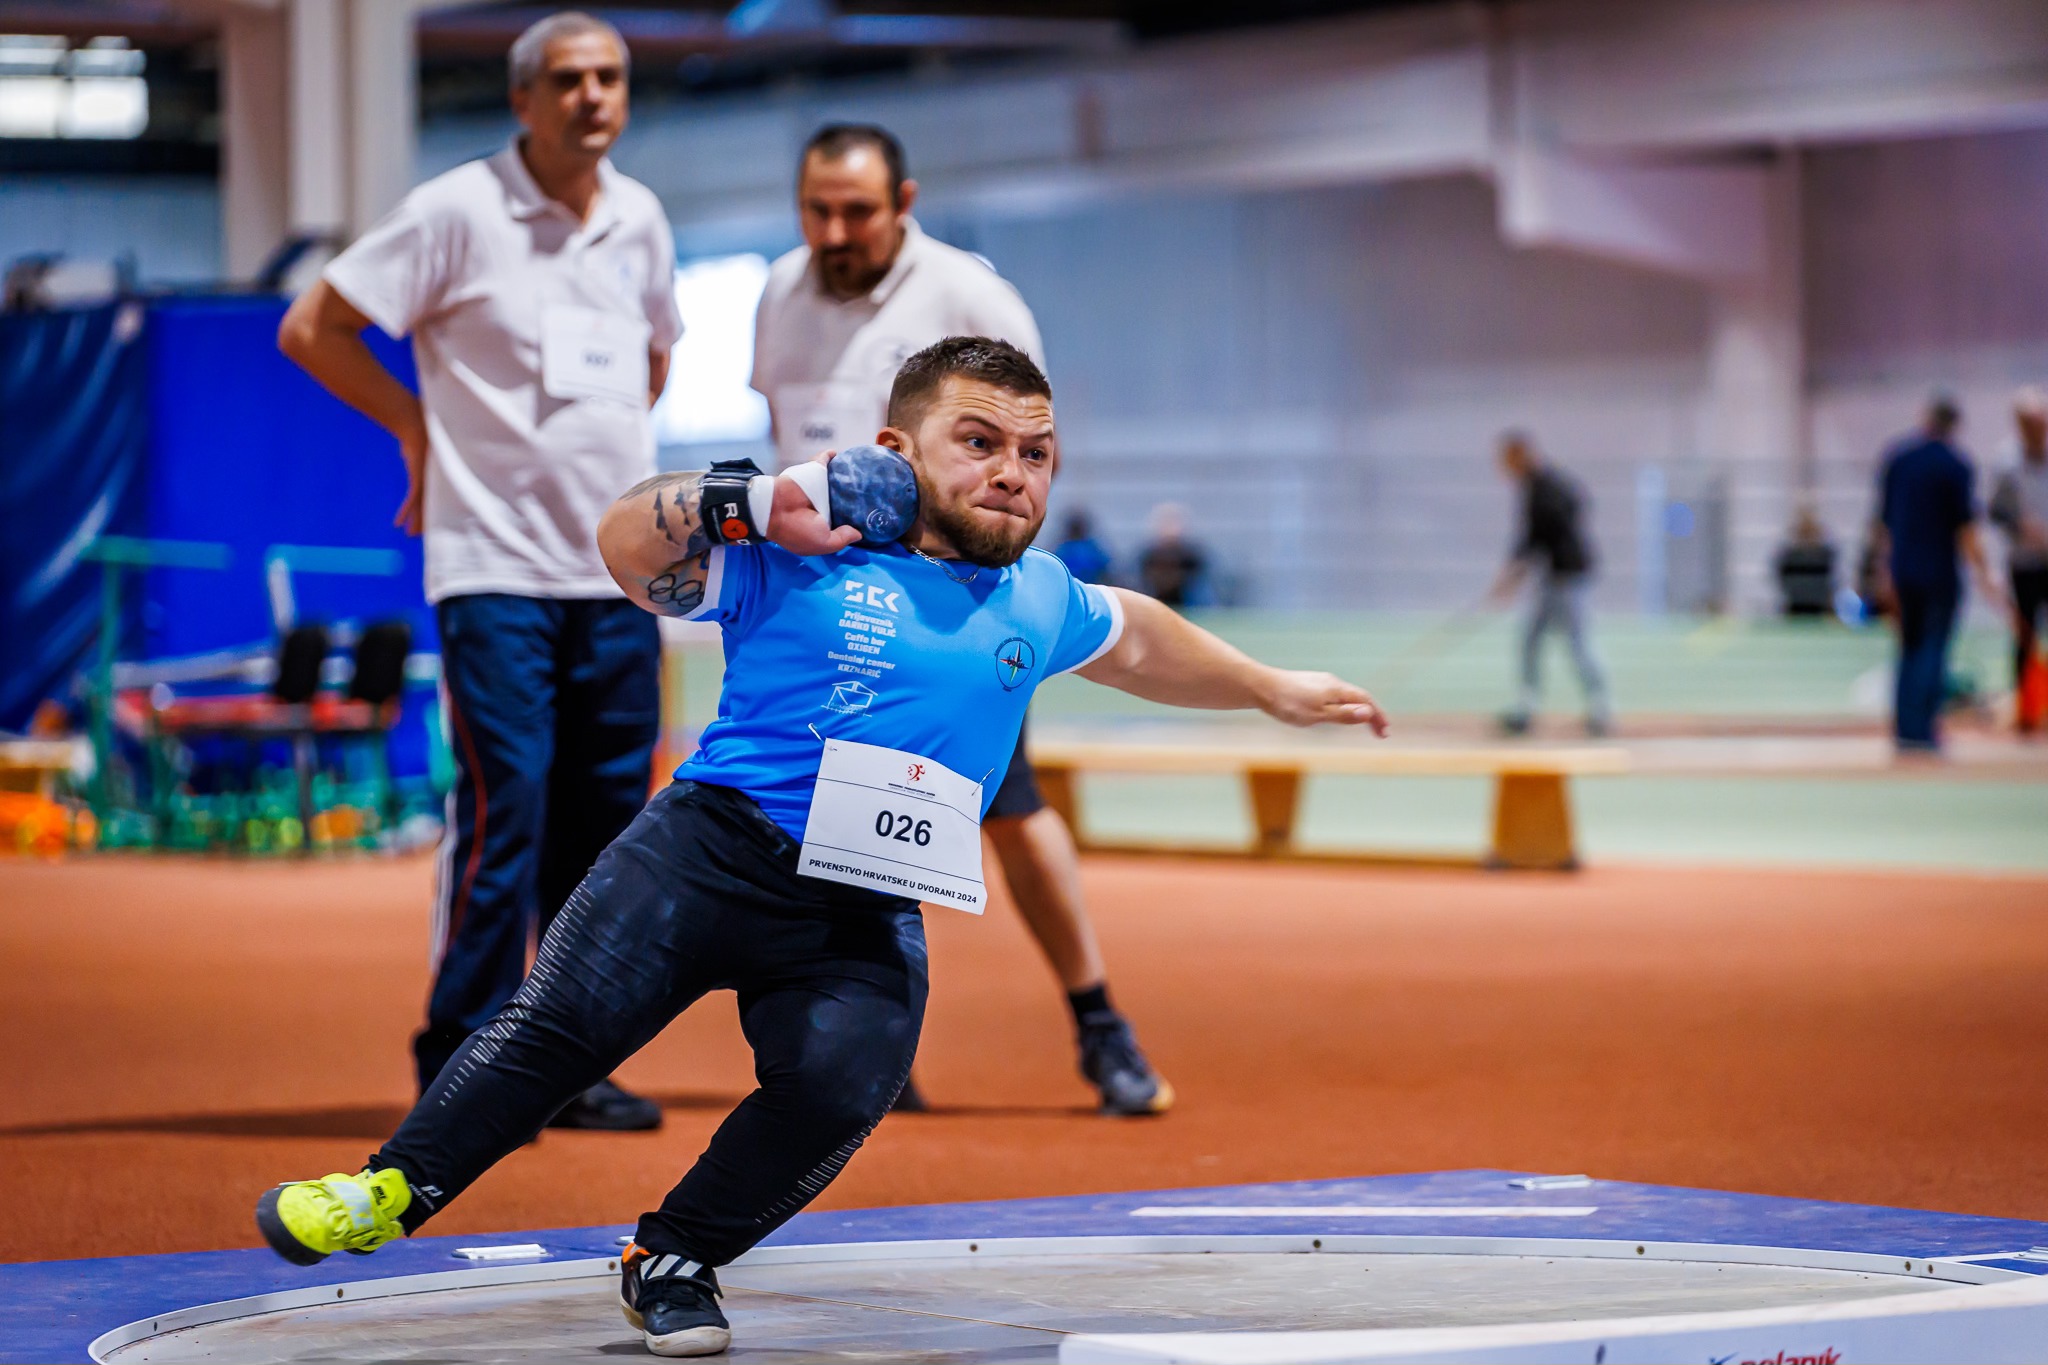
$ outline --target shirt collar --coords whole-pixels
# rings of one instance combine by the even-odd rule
[[[513,217],[522,220],[534,219],[552,212],[571,219],[575,216],[567,206],[547,195],[535,180],[525,162],[515,137],[494,159],[498,165]],[[607,157],[598,164],[600,194],[588,221],[578,225],[581,231],[594,239],[618,223],[618,183],[622,178]]]
[[[879,306],[887,303],[914,267],[924,248],[925,236],[914,218],[906,221],[904,237],[894,261],[881,280],[863,298]],[[811,272],[813,286],[820,296],[832,302],[852,302],[856,300],[841,300],[827,290],[815,266]]]

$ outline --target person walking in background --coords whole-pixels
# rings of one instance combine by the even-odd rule
[[[1877,529],[1898,629],[1899,655],[1895,687],[1894,734],[1900,752],[1934,752],[1938,747],[1937,720],[1946,689],[1948,651],[1961,603],[1959,560],[1967,560],[1988,601],[1999,603],[2002,595],[1991,577],[1975,524],[1974,470],[1953,441],[1962,417],[1955,399],[1940,393],[1930,401],[1921,429],[1891,446],[1884,457],[1879,482]]]
[[[1186,507],[1172,502],[1156,505],[1150,516],[1153,538],[1141,553],[1138,570],[1140,587],[1146,594],[1177,610],[1203,604],[1207,567],[1207,553],[1188,537],[1188,515]]]
[[[2000,473],[1989,506],[1989,519],[2003,530],[2008,542],[2007,558],[2015,626],[2015,691],[2019,696],[2018,729],[2031,734],[2045,722],[2030,674],[2044,666],[2036,659],[2040,619],[2048,609],[2048,396],[2030,385],[2015,396],[2014,411],[2020,450],[2018,463]]]
[[[659,637],[654,620],[624,597],[597,551],[596,525],[621,490],[656,472],[650,414],[682,325],[674,302],[672,233],[657,197],[613,168],[606,155],[627,122],[627,49],[611,25],[571,11],[532,25],[510,48],[510,102],[523,130],[510,147],[426,182],[326,268],[322,279],[292,304],[279,331],[280,348],[327,388],[394,434],[406,463],[408,490],[397,520],[425,539],[426,589],[441,635],[442,692],[456,777],[439,867],[433,981],[425,1026],[413,1042],[418,1084],[424,1094],[473,1032],[497,1015],[526,977],[528,951],[601,853],[646,802],[659,720]],[[560,1111],[556,1126],[625,1130],[659,1127],[660,1109],[605,1079]],[[380,365],[361,338],[369,325],[412,340],[421,385],[418,399]]]
[[[1077,580],[1087,583],[1103,584],[1109,581],[1112,558],[1094,532],[1091,518],[1086,511],[1078,510],[1069,515],[1065,523],[1062,538],[1053,550]]]
[[[1530,437],[1520,432],[1509,432],[1500,439],[1499,463],[1506,475],[1519,484],[1521,492],[1520,534],[1491,591],[1494,601],[1509,601],[1532,572],[1538,581],[1520,639],[1520,682],[1515,706],[1502,718],[1502,729],[1513,735],[1527,734],[1540,699],[1541,648],[1546,634],[1560,630],[1566,637],[1584,694],[1587,732],[1597,738],[1611,729],[1611,706],[1605,673],[1590,641],[1588,596],[1596,557],[1584,528],[1584,498],[1575,481],[1539,456]]]
[[[980,258],[926,236],[911,215],[918,191],[896,137],[874,125],[837,124],[818,129],[800,154],[796,191],[804,244],[774,262],[757,313],[752,385],[767,398],[778,455],[786,468],[823,452],[875,441],[885,423],[891,387],[905,358],[951,335],[981,335],[1009,342],[1043,365],[1042,345],[1034,319],[1018,292]],[[1028,728],[1019,735],[983,824],[1020,913],[1062,985],[1075,1023],[1082,1074],[1100,1094],[1103,1113],[1126,1115],[1164,1112],[1174,1093],[1141,1051],[1129,1023],[1110,999],[1103,956],[1082,898],[1077,850],[1063,817],[1044,803],[1027,754]],[[914,1111],[928,1107],[914,1080],[897,1096],[896,1109]]]

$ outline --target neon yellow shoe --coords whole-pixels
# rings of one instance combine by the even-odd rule
[[[338,1172],[319,1180],[283,1184],[268,1191],[257,1201],[256,1221],[271,1249],[294,1264],[313,1265],[337,1250],[363,1254],[406,1234],[398,1219],[411,1202],[411,1191],[401,1170],[391,1168],[352,1176]]]

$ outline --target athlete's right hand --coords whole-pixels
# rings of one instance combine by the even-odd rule
[[[770,541],[799,556],[831,555],[859,542],[862,532],[853,526],[833,527],[827,512],[819,510],[796,477],[795,470],[784,470],[775,480],[774,497],[765,534]],[[826,452],[810,463],[821,467],[827,463],[833,452]]]

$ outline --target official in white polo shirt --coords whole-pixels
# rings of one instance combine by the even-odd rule
[[[611,25],[572,11],[540,20],[510,49],[510,103],[524,131],[510,147],[426,182],[328,266],[322,279],[290,307],[279,346],[325,386],[396,436],[410,479],[397,521],[425,537],[426,591],[441,632],[445,718],[457,771],[437,890],[435,983],[413,1052],[423,1092],[470,1034],[495,1015],[524,980],[528,948],[645,801],[659,721],[659,642],[654,620],[622,597],[597,551],[595,526],[619,492],[656,472],[649,412],[682,326],[674,303],[672,231],[654,194],[613,169],[606,155],[627,122],[628,51]],[[660,1125],[659,1109],[606,1080],[561,1112],[557,1126],[639,1130]],[[420,384],[417,398],[379,364],[361,337],[368,325],[412,340]]]
[[[1040,333],[1020,294],[981,259],[925,235],[911,215],[917,193],[897,138],[875,125],[837,124],[820,129],[803,148],[796,192],[805,244],[774,262],[757,314],[753,386],[768,399],[779,456],[785,467],[813,458],[820,451],[871,442],[882,429],[893,379],[905,358],[949,336],[986,336],[1010,342],[1044,365]],[[1103,1113],[1130,1115],[1164,1112],[1174,1093],[1144,1057],[1128,1021],[1110,1002],[1104,962],[1080,893],[1078,862],[1070,830],[1039,794],[1021,736],[983,824],[1022,914],[1065,990],[1076,1026],[1082,1073],[1101,1095]],[[911,1083],[896,1103],[899,1110],[925,1107],[919,1089]]]

